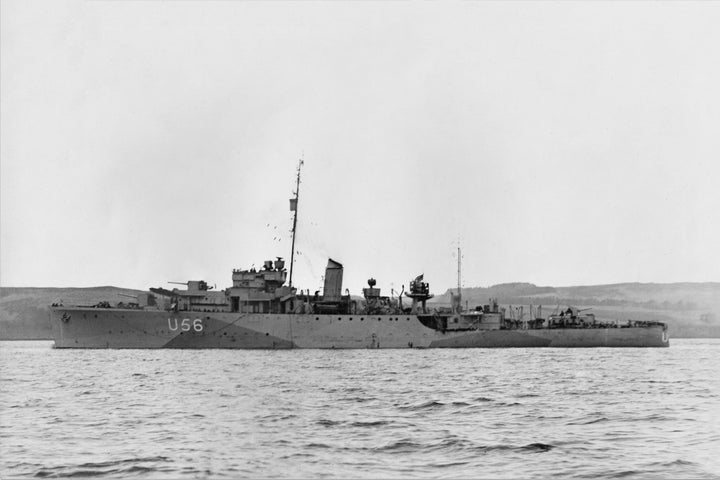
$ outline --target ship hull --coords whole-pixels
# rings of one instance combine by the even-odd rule
[[[419,348],[497,348],[560,347],[571,348],[594,347],[669,347],[667,329],[661,325],[626,328],[565,328],[541,329],[440,331],[427,327],[414,315],[303,315],[173,312],[155,310],[53,307],[50,312],[56,348],[117,348],[144,349],[167,348],[206,349],[216,348],[235,349],[279,349],[302,348],[332,349]]]

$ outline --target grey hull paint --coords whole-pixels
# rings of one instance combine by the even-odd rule
[[[54,307],[50,310],[56,348],[125,348],[136,349],[159,348],[207,349],[212,348],[244,349],[335,348],[449,348],[616,347],[668,347],[667,330],[660,326],[602,329],[598,328],[505,330],[438,331],[424,326],[415,315],[314,315],[247,314],[188,312],[172,312],[153,310]]]

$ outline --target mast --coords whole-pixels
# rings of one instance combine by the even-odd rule
[[[459,240],[458,242],[458,278],[457,282],[458,282],[457,288],[458,294],[458,312],[462,311],[461,298],[461,249],[459,245]]]
[[[292,237],[291,256],[289,278],[289,287],[292,288],[292,281],[294,260],[295,248],[295,240],[297,225],[297,211],[299,195],[300,176],[303,159],[301,158],[298,163],[297,172],[295,196],[293,199],[290,199],[290,205],[291,209],[294,213],[292,231]]]

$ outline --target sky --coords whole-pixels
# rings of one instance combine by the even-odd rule
[[[720,282],[720,2],[461,2],[7,1],[0,3],[0,286],[81,287],[107,285],[141,289],[200,278],[221,289],[230,286],[232,268],[261,267],[263,260],[290,256],[291,199],[299,158],[303,158],[293,285],[317,291],[329,257],[344,264],[344,288],[357,295],[372,276],[387,295],[422,272],[436,294],[457,286],[459,246],[464,288],[519,281],[558,286],[637,282]]]

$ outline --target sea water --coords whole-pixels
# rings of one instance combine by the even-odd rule
[[[228,350],[55,350],[50,342],[0,342],[0,478],[87,476],[161,478],[538,478],[561,477],[594,478],[720,478],[720,340],[671,340],[671,348],[346,350],[236,351]]]

